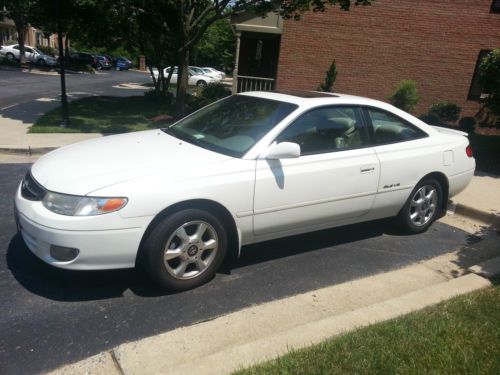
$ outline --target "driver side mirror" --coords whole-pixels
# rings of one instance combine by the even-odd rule
[[[300,151],[301,153],[300,147],[297,143],[287,142],[282,142],[280,143],[275,143],[270,146],[260,157],[260,159],[283,159],[296,158],[300,157]]]

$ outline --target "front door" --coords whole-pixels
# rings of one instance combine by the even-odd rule
[[[372,207],[377,189],[380,169],[378,159],[369,142],[359,109],[355,107],[330,106],[315,109],[304,114],[289,126],[277,137],[276,142],[293,142],[301,145],[301,157],[293,159],[271,160],[257,160],[254,208],[254,233],[258,236],[302,228],[321,227],[342,220],[366,215]]]

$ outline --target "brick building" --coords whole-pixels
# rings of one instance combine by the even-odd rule
[[[431,104],[445,99],[462,106],[462,115],[474,115],[480,107],[477,100],[482,93],[477,81],[476,68],[479,59],[484,52],[500,46],[500,0],[457,0],[453,1],[431,0],[376,0],[370,7],[354,6],[347,13],[332,7],[323,13],[307,12],[300,21],[288,20],[279,23],[266,21],[275,26],[271,35],[259,22],[245,20],[235,25],[241,44],[239,57],[248,56],[239,63],[239,71],[252,76],[259,76],[259,71],[248,67],[266,66],[266,62],[258,64],[254,61],[276,50],[274,58],[279,56],[274,73],[261,76],[275,80],[273,88],[278,90],[315,89],[324,79],[325,73],[332,61],[336,60],[338,72],[335,91],[387,100],[397,83],[404,79],[416,80],[421,100],[415,112],[418,115],[425,112]],[[240,82],[237,90],[246,91]],[[274,65],[272,57],[270,65]],[[248,59],[249,54],[254,56]]]
[[[26,31],[25,36],[25,44],[29,46],[47,46],[55,48],[57,47],[57,34],[53,34],[47,37],[46,37],[42,31],[33,27],[29,26]],[[11,43],[17,44],[17,37],[18,37],[14,22],[13,20],[8,19],[0,20],[0,45],[4,44]]]

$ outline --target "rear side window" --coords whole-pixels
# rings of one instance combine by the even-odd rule
[[[374,144],[378,145],[392,143],[409,141],[427,137],[426,133],[417,127],[397,116],[388,112],[379,109],[371,108],[367,108],[366,111],[371,122],[373,139]]]

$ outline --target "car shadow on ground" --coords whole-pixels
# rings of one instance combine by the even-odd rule
[[[9,243],[7,254],[7,265],[15,279],[26,289],[32,293],[52,300],[63,301],[83,301],[116,298],[123,296],[124,292],[128,290],[140,297],[156,297],[171,294],[155,286],[142,271],[134,269],[95,271],[71,271],[53,267],[38,259],[26,246],[20,234],[16,234]],[[224,263],[220,271],[222,278],[241,268],[318,250],[331,248],[339,245],[376,237],[386,234],[398,235],[387,220],[373,222],[320,231],[256,244],[243,247],[240,258],[230,260]]]

